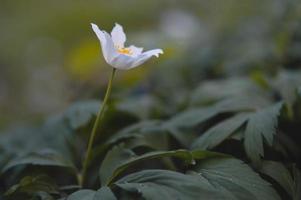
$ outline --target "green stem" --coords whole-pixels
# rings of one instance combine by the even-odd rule
[[[105,96],[101,106],[98,112],[97,117],[95,122],[90,136],[86,153],[84,163],[83,161],[83,166],[81,174],[79,178],[79,182],[80,186],[83,186],[84,182],[86,177],[87,169],[89,165],[93,143],[97,132],[97,128],[98,128],[104,115],[104,113],[109,97],[111,92],[113,79],[115,74],[116,70],[117,69],[113,68],[109,82],[107,88]]]

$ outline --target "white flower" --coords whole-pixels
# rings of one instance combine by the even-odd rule
[[[132,45],[128,47],[123,47],[126,40],[126,36],[123,30],[122,26],[116,23],[110,35],[106,31],[100,30],[98,26],[92,23],[92,28],[95,33],[100,41],[104,57],[107,63],[113,67],[118,69],[125,70],[131,69],[137,67],[142,64],[148,60],[153,56],[159,57],[159,54],[163,54],[163,51],[160,49],[156,49],[144,52],[143,53],[143,48],[135,47],[137,46]]]

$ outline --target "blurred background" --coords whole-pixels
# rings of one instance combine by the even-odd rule
[[[272,74],[281,68],[300,69],[301,57],[301,4],[299,0],[184,0],[154,0],[150,1],[132,0],[76,0],[13,0],[0,0],[0,131],[16,124],[41,122],[46,115],[60,112],[73,102],[83,99],[101,99],[111,68],[104,62],[99,43],[90,26],[91,21],[110,32],[115,22],[122,24],[128,37],[127,45],[143,46],[146,50],[160,47],[166,53],[158,59],[153,59],[142,67],[126,72],[119,72],[114,85],[114,96],[123,101],[122,105],[128,109],[137,110],[137,105],[145,113],[139,113],[143,119],[156,114],[149,114],[156,97],[160,97],[160,101],[170,102],[168,96],[174,97],[173,103],[180,105],[186,93],[197,86],[201,80],[219,79],[223,77],[248,75],[255,76],[259,70]],[[165,113],[175,112],[172,107],[168,108]]]

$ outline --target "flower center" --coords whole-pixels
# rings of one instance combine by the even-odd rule
[[[132,55],[132,52],[130,48],[122,48],[118,47],[117,49],[118,53],[128,55]]]

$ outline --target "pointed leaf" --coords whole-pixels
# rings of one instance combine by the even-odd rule
[[[239,114],[216,125],[208,130],[202,135],[192,144],[192,148],[195,149],[210,149],[216,146],[232,135],[236,130],[244,124],[247,119],[248,115],[246,114]]]
[[[202,151],[193,151],[191,152],[186,150],[164,151],[157,151],[151,152],[138,156],[134,154],[131,150],[122,148],[121,146],[115,146],[107,155],[102,164],[100,170],[100,177],[102,185],[111,185],[115,178],[117,177],[124,171],[131,166],[139,162],[152,159],[170,157],[175,157],[183,160],[189,164],[194,164],[196,160],[205,158],[213,156],[221,156],[221,154],[216,153],[212,152]]]
[[[280,163],[273,161],[264,161],[262,164],[261,172],[269,176],[275,180],[284,188],[287,193],[291,196],[293,195],[294,186],[294,182],[292,178],[290,173],[282,163]]]
[[[241,161],[233,158],[210,158],[205,160],[204,160],[197,166],[197,170],[200,174],[200,176],[205,178],[214,186],[222,192],[224,199],[235,200],[252,200],[256,199],[261,200],[261,199],[268,200],[280,200],[280,198],[275,190],[265,181],[247,165]]]
[[[72,195],[68,196],[66,200],[94,200],[94,197],[96,193],[96,191],[85,189],[83,189],[71,194]]]
[[[108,200],[117,200],[117,199],[114,194],[109,187],[103,187],[97,191],[95,195],[93,200],[103,200],[101,199]]]
[[[54,151],[46,150],[43,151],[30,153],[25,155],[21,157],[18,157],[12,160],[4,167],[3,172],[4,172],[10,169],[19,165],[31,165],[50,166],[65,167],[73,170],[75,169],[72,163],[67,160],[64,159],[61,155]]]
[[[276,134],[276,128],[278,124],[278,116],[283,105],[283,103],[278,103],[271,106],[256,112],[250,116],[246,127],[244,144],[246,152],[249,157],[257,166],[260,162],[260,156],[264,156],[263,139],[264,138],[268,145],[272,146],[273,142],[274,135]]]
[[[25,176],[27,177],[22,178],[18,184],[12,186],[6,193],[7,196],[12,196],[16,194],[22,194],[26,193],[26,194],[34,196],[34,195],[38,195],[38,192],[51,193],[58,194],[58,187],[53,180],[49,177],[45,175],[34,176],[36,177],[29,176]],[[41,195],[46,196],[48,195],[41,193]]]
[[[210,185],[208,181],[203,178],[191,175],[187,175],[176,172],[165,170],[144,170],[139,172],[131,174],[117,181],[115,185],[126,191],[133,193],[137,193],[141,195],[146,200],[167,199],[191,200],[202,199],[223,199],[219,195],[217,190],[216,190]]]

